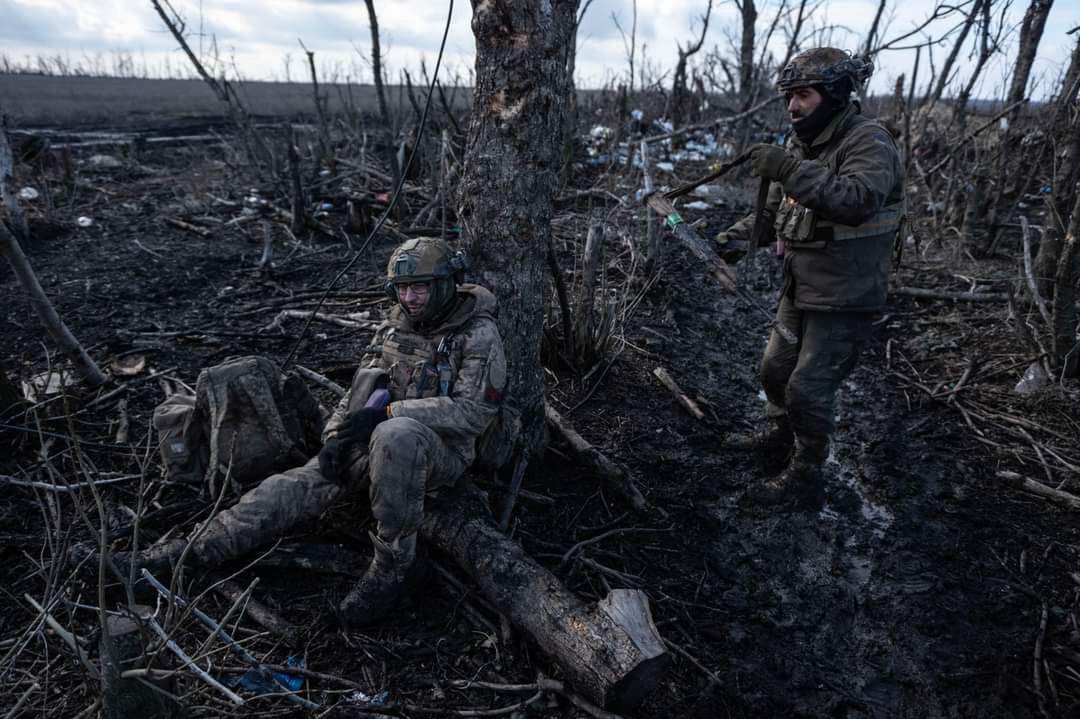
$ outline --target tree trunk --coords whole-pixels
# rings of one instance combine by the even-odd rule
[[[499,3],[476,3],[472,25],[477,43],[474,99],[459,195],[458,217],[464,230],[464,242],[478,268],[478,281],[495,293],[501,304],[499,323],[507,355],[509,397],[523,411],[523,440],[529,449],[540,446],[543,424],[543,386],[539,353],[543,322],[544,266],[561,158],[561,128],[567,101],[566,57],[577,9],[576,0],[534,3],[523,0],[505,0]]]
[[[739,86],[740,110],[744,112],[750,108],[753,99],[754,59],[754,49],[757,13],[754,0],[736,0],[741,13],[742,25],[740,48],[739,73]],[[738,134],[740,150],[748,144],[752,118],[745,117]]]
[[[1080,347],[1076,339],[1078,321],[1076,304],[1077,290],[1077,282],[1080,277],[1080,254],[1077,246],[1080,233],[1080,193],[1074,203],[1056,274],[1053,308],[1053,356],[1060,373],[1066,377],[1077,376],[1080,365]]]
[[[427,509],[421,529],[424,538],[448,554],[475,580],[484,596],[515,625],[528,633],[547,655],[556,661],[576,689],[596,704],[618,710],[632,708],[658,685],[670,658],[652,620],[645,592],[618,588],[596,603],[586,603],[568,590],[554,575],[532,559],[489,520],[484,495],[472,487],[450,507],[434,507]]]
[[[0,123],[0,198],[7,213],[12,232],[18,241],[27,242],[30,238],[27,220],[18,202],[14,185],[14,157],[8,141],[6,124]]]
[[[391,127],[389,112],[385,94],[383,72],[381,61],[381,55],[378,24],[376,12],[374,5],[374,0],[365,0],[368,14],[372,41],[372,63],[373,75],[380,115],[384,125],[390,131]]]
[[[933,107],[941,98],[951,78],[953,68],[962,48],[966,41],[971,29],[977,20],[981,9],[981,3],[987,0],[977,0],[965,20],[949,54],[939,73],[934,89],[929,99],[929,106]]]
[[[1044,31],[1046,19],[1054,0],[1031,0],[1022,22],[1018,53],[1006,101],[1006,105],[1021,101],[1025,96],[1032,66]],[[1017,108],[1010,120],[1010,126],[1021,109]]]
[[[72,363],[76,370],[88,385],[95,387],[107,381],[107,377],[86,352],[61,319],[39,283],[29,263],[17,241],[4,224],[0,221],[0,254],[8,261],[46,330],[61,351]]]

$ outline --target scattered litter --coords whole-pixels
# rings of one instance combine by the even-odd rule
[[[146,356],[141,354],[135,354],[115,359],[110,365],[110,369],[113,375],[122,376],[134,376],[139,374],[146,368]]]
[[[123,163],[115,157],[111,155],[101,154],[90,156],[87,162],[93,167],[101,169],[117,169],[123,167]]]
[[[30,201],[38,199],[39,193],[34,187],[24,187],[18,192],[18,199]]]
[[[705,210],[710,209],[711,206],[707,203],[699,200],[683,205],[684,209],[699,210]]]
[[[632,119],[641,122],[643,119],[643,111],[639,109],[633,109],[630,113]]]
[[[331,171],[327,169],[323,169],[319,171],[319,176],[324,177],[329,176]]]
[[[1030,395],[1044,388],[1049,383],[1049,378],[1040,362],[1036,361],[1029,365],[1020,381],[1017,384],[1014,391],[1018,394],[1023,395]]]
[[[79,227],[84,228],[88,228],[94,224],[94,220],[87,216],[81,216],[77,218],[76,223]]]
[[[591,130],[589,134],[594,142],[606,142],[613,134],[611,128],[603,125],[596,125]]]
[[[346,702],[354,704],[363,704],[369,706],[383,706],[388,703],[389,693],[387,690],[383,690],[373,695],[369,695],[361,690],[355,690],[345,696]]]
[[[59,394],[65,386],[69,385],[71,378],[68,373],[62,370],[53,370],[32,376],[21,383],[24,398],[31,402],[37,402],[45,398]]]
[[[283,688],[293,692],[299,691],[303,686],[304,681],[303,677],[280,672],[271,673],[268,669],[261,667],[251,669],[239,677],[226,680],[226,684],[232,687],[239,687],[260,694],[280,693]],[[289,656],[286,663],[289,667],[305,668],[304,659],[293,656]]]
[[[656,163],[656,168],[661,171],[665,172],[670,173],[674,172],[674,164],[671,162],[664,161]]]

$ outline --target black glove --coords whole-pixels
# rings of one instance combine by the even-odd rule
[[[339,439],[352,443],[356,443],[366,447],[370,441],[373,431],[377,425],[388,418],[385,407],[363,407],[348,413],[335,433]]]
[[[774,181],[783,182],[796,169],[799,161],[783,148],[777,145],[762,143],[752,146],[750,159],[754,175]]]
[[[324,444],[318,455],[320,473],[328,480],[339,485],[345,482],[344,464],[347,455],[342,441],[336,437],[331,437]]]
[[[319,454],[319,464],[321,473],[332,482],[340,484],[346,480],[345,471],[350,448],[360,446],[366,450],[374,430],[377,425],[388,418],[385,407],[364,407],[348,413],[329,439],[325,443]]]

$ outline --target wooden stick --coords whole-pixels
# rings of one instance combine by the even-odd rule
[[[42,482],[26,480],[20,480],[14,477],[7,475],[0,475],[0,482],[2,482],[14,485],[34,488],[52,492],[65,493],[92,486],[97,486],[121,482],[139,478],[142,475],[129,475],[90,482],[84,482],[67,485],[58,485]]]
[[[248,615],[258,624],[274,634],[281,637],[289,646],[297,646],[300,635],[300,629],[282,618],[263,604],[254,599],[249,598],[246,610]],[[214,586],[214,590],[220,595],[230,601],[235,601],[245,590],[237,583],[230,581],[224,581]]]
[[[979,294],[956,292],[949,292],[913,287],[902,286],[890,290],[891,294],[907,296],[926,299],[952,301],[979,302],[1008,302],[1009,298],[1008,294],[986,293]]]
[[[169,636],[153,616],[142,617],[145,625],[151,629],[164,641],[167,648],[186,666],[198,676],[204,683],[220,692],[234,704],[241,707],[246,701],[234,692],[223,685],[211,676],[194,662]]]
[[[1021,216],[1020,221],[1022,232],[1023,267],[1029,290],[1042,318],[1048,327],[1052,327],[1052,320],[1043,298],[1039,290],[1034,274],[1031,258],[1032,246],[1029,225],[1026,217]]]
[[[221,623],[217,622],[195,606],[191,606],[192,614],[212,632],[212,636],[220,638],[231,651],[256,670],[266,670],[265,666],[233,638],[222,626],[243,598],[250,600],[250,594],[258,579],[257,577],[237,598]],[[142,575],[164,599],[170,599],[182,608],[190,605],[189,601],[181,595],[171,592],[146,569],[142,568]],[[310,709],[319,708],[319,705],[295,694],[271,675],[271,679],[282,691],[287,700]],[[205,644],[198,654],[206,650]]]
[[[343,397],[346,393],[345,389],[325,376],[300,365],[293,365],[296,372],[306,379],[332,392],[338,397]]]
[[[164,217],[164,222],[170,225],[186,231],[191,232],[204,238],[208,238],[212,235],[212,230],[195,225],[173,217]]]
[[[98,668],[89,660],[74,634],[65,628],[46,610],[34,599],[28,594],[24,594],[24,599],[34,607],[53,631],[73,650],[80,661],[94,679],[98,679],[100,675]]]
[[[610,483],[631,506],[636,511],[643,511],[648,503],[635,485],[626,467],[617,464],[609,459],[595,447],[588,442],[569,425],[550,404],[545,404],[545,416],[547,421],[567,442],[577,458]]]
[[[1003,470],[996,473],[997,478],[1004,480],[1013,486],[1022,490],[1041,497],[1068,509],[1075,510],[1080,510],[1080,497],[1071,493],[1049,487],[1037,481],[1024,477],[1017,473]]]
[[[663,367],[656,367],[653,371],[654,376],[673,394],[679,403],[692,415],[699,421],[705,420],[705,414],[695,402],[683,392],[675,381]]]
[[[21,708],[25,705],[31,694],[39,689],[40,685],[38,682],[34,682],[20,697],[19,699],[9,712],[5,714],[4,719],[12,719],[19,715]]]

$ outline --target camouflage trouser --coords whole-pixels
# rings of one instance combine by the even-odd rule
[[[350,466],[349,480],[340,486],[324,478],[320,471],[317,456],[304,465],[269,477],[243,495],[237,504],[212,518],[194,541],[193,550],[201,563],[213,566],[240,556],[280,536],[299,523],[315,519],[338,498],[349,492],[368,489],[378,537],[389,545],[416,533],[422,520],[425,494],[454,484],[464,471],[464,463],[433,430],[411,418],[391,418],[379,424],[372,435],[368,455],[356,457]]]
[[[778,321],[795,333],[798,338],[797,344],[789,344],[773,330],[759,371],[768,402],[767,411],[770,417],[779,420],[786,416],[799,444],[814,461],[823,462],[827,453],[829,439],[835,428],[834,407],[836,394],[841,384],[855,366],[861,349],[869,335],[874,317],[872,313],[806,311],[797,309],[790,298],[784,296],[776,313]]]

